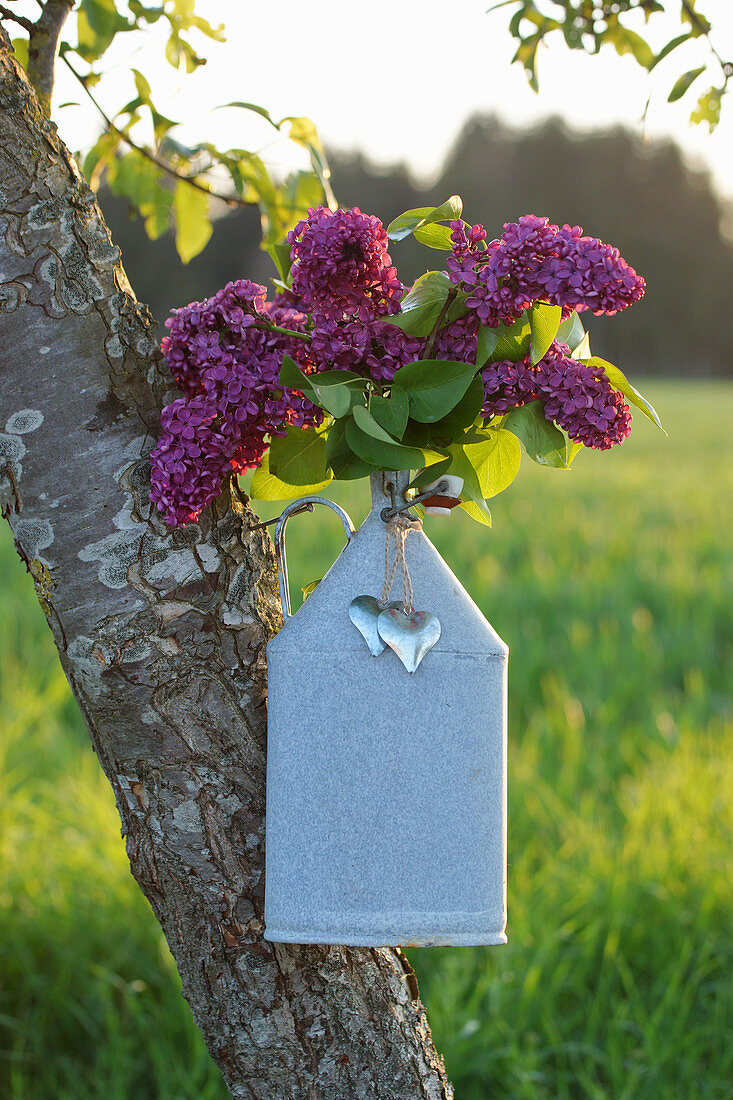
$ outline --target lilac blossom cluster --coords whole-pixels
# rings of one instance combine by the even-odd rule
[[[315,207],[288,235],[293,270],[291,288],[268,301],[264,287],[244,279],[231,282],[211,298],[172,312],[161,348],[183,396],[162,410],[162,435],[152,455],[151,497],[170,525],[192,522],[219,492],[225,476],[259,466],[272,437],[288,429],[322,423],[324,413],[301,393],[278,383],[284,355],[289,356],[307,373],[337,369],[349,370],[388,387],[398,369],[424,355],[428,340],[407,334],[387,319],[399,311],[404,290],[389,257],[387,235],[379,219],[355,209],[332,211]],[[484,228],[452,222],[453,250],[447,264],[451,280],[466,296],[467,313],[432,335],[432,358],[475,363],[479,326],[509,323],[536,300],[560,304],[566,316],[574,309],[611,313],[626,307],[643,294],[644,283],[612,247],[583,235],[579,227],[551,226],[547,219],[529,215],[505,226],[501,239],[487,243]],[[545,415],[586,446],[604,448],[624,440],[630,429],[629,409],[600,371],[572,360],[568,348],[556,342],[536,368],[527,361],[495,363],[483,370],[486,416],[535,400],[545,401]]]
[[[307,319],[300,311],[266,302],[266,289],[245,279],[230,283],[205,302],[196,302],[176,311],[165,323],[170,333],[162,340],[162,349],[177,383],[185,395],[164,408],[161,418],[163,433],[152,455],[151,498],[171,525],[180,525],[195,519],[203,508],[220,492],[222,480],[230,472],[240,472],[258,466],[273,434],[283,434],[288,424],[302,426],[323,421],[323,412],[299,392],[282,388],[278,381],[284,353],[299,356],[301,339],[273,330],[275,326],[302,333]]]
[[[613,389],[601,368],[581,363],[571,358],[570,347],[554,341],[545,356],[533,367],[528,356],[516,363],[508,361],[492,364],[482,370],[485,398],[482,412],[487,416],[506,413],[512,408],[537,400],[543,401],[545,417],[566,431],[569,437],[587,447],[604,450],[623,442],[631,432],[631,413],[621,394]]]
[[[292,261],[292,290],[305,308],[322,314],[328,320],[337,320],[355,314],[361,322],[369,322],[376,316],[396,313],[399,309],[399,301],[405,288],[398,279],[387,250],[388,238],[381,221],[375,216],[364,214],[357,208],[332,211],[322,206],[310,211],[308,217],[298,223],[288,235]]]
[[[289,233],[293,273],[291,289],[268,303],[265,288],[246,280],[233,281],[205,302],[195,302],[177,311],[165,322],[169,332],[162,342],[163,353],[184,396],[163,409],[161,439],[152,454],[151,497],[170,525],[190,523],[219,492],[225,475],[259,466],[271,436],[282,434],[289,425],[302,427],[322,422],[323,412],[298,391],[282,388],[278,381],[285,353],[295,360],[306,372],[344,368],[387,383],[401,366],[416,359],[425,344],[382,319],[399,311],[399,300],[404,291],[387,252],[388,237],[380,220],[356,209],[332,211],[317,207]],[[274,328],[307,334],[307,341]]]
[[[621,256],[617,249],[595,238],[584,236],[580,227],[552,225],[547,218],[525,215],[515,223],[506,223],[501,237],[487,244],[485,231],[481,225],[469,227],[459,220],[451,223],[453,248],[447,263],[450,280],[468,294],[466,305],[475,312],[482,324],[492,327],[513,323],[525,309],[540,300],[561,306],[565,317],[575,310],[611,315],[627,307],[642,297],[646,283]]]
[[[349,319],[340,322],[316,316],[311,334],[310,357],[318,370],[336,369],[349,370],[382,382],[389,382],[400,367],[417,359],[425,344],[425,340],[408,335],[396,326],[377,318],[367,323],[357,319]]]

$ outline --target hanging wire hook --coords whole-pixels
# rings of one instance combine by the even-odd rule
[[[414,505],[419,504],[424,500],[448,491],[449,486],[446,481],[442,480],[437,484],[431,487],[429,491],[425,491],[400,505],[395,505],[394,501],[395,499],[394,486],[391,484],[385,487],[389,491],[392,502],[392,506],[383,508],[380,513],[380,517],[386,524],[398,515],[409,511]]]
[[[274,540],[277,564],[279,588],[282,612],[285,620],[291,617],[291,607],[289,591],[287,565],[284,540],[285,527],[289,518],[293,515],[308,511],[312,511],[315,504],[323,505],[333,510],[340,517],[346,536],[346,545],[350,542],[355,532],[355,528],[348,514],[338,504],[326,498],[313,496],[293,502],[277,518],[277,523]]]

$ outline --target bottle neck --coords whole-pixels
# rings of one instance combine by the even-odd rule
[[[370,480],[372,499],[371,514],[379,515],[383,509],[405,502],[405,496],[410,480],[410,470],[401,470],[399,471],[380,471],[371,475]]]

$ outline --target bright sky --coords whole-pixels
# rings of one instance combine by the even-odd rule
[[[209,63],[191,77],[176,73],[162,59],[162,50],[133,44],[133,36],[120,36],[113,72],[94,92],[106,108],[118,107],[134,94],[129,75],[131,64],[143,71],[152,85],[157,105],[166,115],[187,121],[183,140],[212,139],[223,145],[260,148],[270,142],[272,133],[262,121],[237,109],[211,111],[217,104],[239,99],[264,104],[274,116],[305,114],[313,119],[326,143],[345,149],[360,148],[379,164],[404,159],[418,176],[434,173],[466,118],[476,111],[495,112],[508,123],[526,127],[556,113],[578,130],[622,122],[642,133],[641,115],[648,95],[653,94],[646,122],[646,134],[673,136],[689,155],[710,167],[721,192],[733,198],[733,91],[724,105],[722,123],[711,137],[706,126],[690,126],[687,121],[699,95],[709,86],[704,73],[680,102],[667,105],[666,96],[677,75],[709,60],[704,40],[684,44],[647,76],[630,57],[619,57],[609,46],[593,59],[567,50],[561,40],[542,51],[539,63],[540,95],[531,92],[521,67],[509,64],[515,47],[506,30],[507,14],[501,10],[486,15],[491,0],[370,0],[367,5],[340,0],[277,0],[276,5],[239,0],[198,0],[197,9],[213,23],[226,22],[228,41],[223,45],[200,41]],[[55,112],[62,135],[75,148],[91,141],[98,125],[92,108],[87,103]],[[713,24],[713,41],[724,58],[733,57],[733,0],[700,0],[699,5]],[[60,64],[56,104],[84,97]],[[682,31],[676,15],[663,17],[661,35],[650,40],[655,50]],[[278,163],[290,155],[284,147],[269,147],[266,158]],[[678,0],[670,0],[670,9],[678,10]],[[647,36],[641,20],[636,29]]]

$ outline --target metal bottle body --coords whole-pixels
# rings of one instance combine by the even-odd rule
[[[411,676],[389,649],[374,658],[348,616],[350,600],[363,593],[378,594],[383,583],[385,530],[380,513],[390,502],[378,477],[374,477],[372,511],[312,595],[268,646],[268,735],[265,936],[280,942],[364,945],[500,944],[506,942],[506,648],[424,534],[409,535],[407,553],[417,604],[441,617],[442,637]]]

